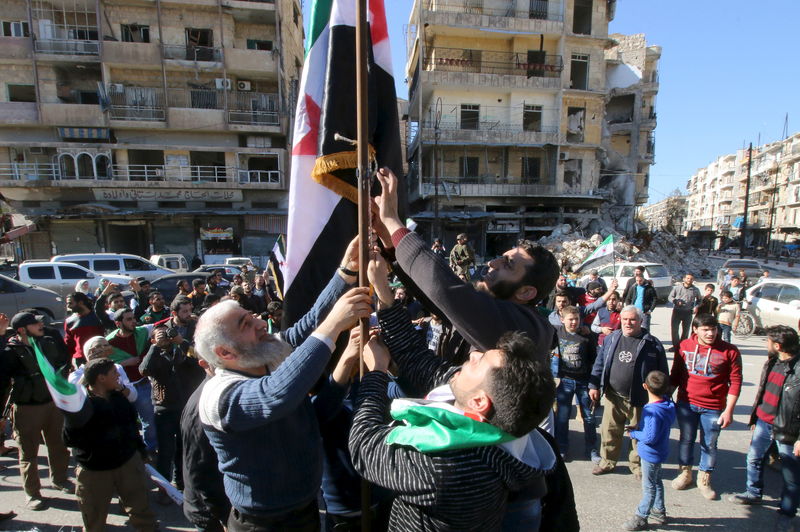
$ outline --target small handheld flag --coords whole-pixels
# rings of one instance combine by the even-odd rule
[[[614,253],[614,246],[613,235],[609,235],[584,261],[581,266],[589,262],[606,255],[610,255]]]
[[[42,352],[40,347],[34,338],[30,338],[38,364],[52,398],[57,407],[62,410],[73,413],[80,411],[86,399],[86,392],[82,386],[69,383],[66,378],[54,369]]]

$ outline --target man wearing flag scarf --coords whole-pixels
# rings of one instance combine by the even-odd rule
[[[47,448],[52,485],[66,492],[72,492],[72,486],[67,478],[69,454],[61,438],[63,415],[53,400],[37,360],[32,341],[38,342],[41,351],[53,367],[60,368],[68,363],[68,358],[62,357],[52,339],[45,337],[43,324],[34,314],[23,312],[15,315],[10,324],[15,333],[8,341],[0,359],[0,404],[4,404],[9,393],[14,407],[13,413],[15,430],[20,451],[19,456],[20,467],[28,508],[32,510],[43,510],[46,504],[40,493],[41,488],[37,463],[38,450],[43,435]]]
[[[546,416],[555,398],[554,382],[548,367],[536,358],[536,345],[523,333],[511,332],[501,337],[495,348],[482,352],[474,350],[465,364],[457,366],[436,357],[414,331],[406,309],[395,303],[387,281],[386,263],[379,256],[370,263],[370,276],[380,303],[379,322],[389,347],[372,338],[363,355],[370,372],[362,380],[357,410],[350,435],[350,447],[355,468],[368,480],[391,490],[396,494],[390,521],[390,530],[499,530],[503,521],[509,491],[529,486],[532,480],[554,470],[558,463],[552,446],[536,427]],[[405,393],[425,400],[400,399],[390,403],[387,397],[389,352],[399,367],[398,383]],[[533,523],[528,530],[538,530],[538,523]]]

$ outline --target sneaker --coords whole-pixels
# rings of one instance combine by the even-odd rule
[[[762,497],[754,495],[748,492],[742,492],[744,493],[735,494],[728,497],[729,502],[736,504],[745,505],[749,505],[760,504],[762,501]]]
[[[651,510],[648,520],[653,522],[654,524],[663,525],[667,524],[667,516],[665,511]]]
[[[631,531],[639,531],[648,529],[648,524],[647,519],[635,514],[632,518],[627,521],[622,525],[624,530]]]
[[[29,510],[36,511],[41,511],[46,509],[47,505],[45,501],[40,497],[42,496],[28,496],[26,506]]]
[[[601,458],[597,450],[596,449],[592,449],[590,453],[590,458],[591,462],[595,464],[599,464],[601,460]]]
[[[610,473],[615,469],[612,467],[603,467],[598,464],[593,468],[592,473],[592,474],[597,476],[606,474]]]
[[[54,489],[57,489],[65,493],[71,494],[75,492],[75,488],[72,482],[68,480],[65,480],[60,482],[53,482],[52,485]]]

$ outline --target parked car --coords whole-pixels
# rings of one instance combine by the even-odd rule
[[[663,264],[644,262],[617,262],[598,268],[598,273],[608,286],[615,277],[618,281],[620,294],[621,296],[625,288],[629,279],[633,278],[634,270],[638,265],[644,267],[645,274],[644,275],[647,280],[651,281],[656,291],[658,300],[662,301],[666,300],[672,288],[673,284],[672,278]]]
[[[55,291],[14,280],[0,273],[0,311],[10,318],[23,309],[34,308],[51,321],[64,321],[66,310],[64,300]]]
[[[764,270],[758,261],[750,259],[728,259],[718,271],[717,276],[717,284],[721,286],[728,269],[732,269],[735,275],[739,275],[740,270],[744,270],[749,279],[754,283],[762,276]]]
[[[189,271],[189,267],[185,257],[181,254],[162,254],[158,255],[152,255],[149,260],[152,263],[159,267],[171,270],[175,272],[185,272]]]
[[[725,254],[734,255],[739,255],[740,253],[740,248],[736,247],[728,247],[724,252]]]
[[[77,264],[62,262],[26,262],[19,265],[18,274],[19,281],[54,291],[63,298],[75,291],[75,287],[78,281],[84,279],[89,282],[89,287],[92,292],[98,288],[102,279],[106,279],[116,284],[123,286],[127,285],[131,280],[131,276],[107,274],[99,274]]]
[[[246,265],[249,267],[255,267],[251,259],[247,257],[229,257],[225,259],[225,265],[239,266]]]
[[[228,282],[232,282],[234,276],[241,273],[241,269],[237,266],[230,265],[212,264],[204,264],[193,271],[196,272],[212,272],[222,268],[223,272],[223,278],[227,280]]]
[[[748,289],[745,293],[745,299],[747,303],[747,310],[754,318],[756,322],[756,327],[763,328],[775,325],[784,325],[800,330],[800,279],[774,279],[770,278]]]
[[[140,256],[128,254],[106,253],[88,253],[86,254],[67,254],[54,256],[51,260],[55,262],[67,262],[77,264],[95,272],[104,274],[109,273],[125,275],[135,278],[144,277],[151,281],[164,275],[175,273],[174,271],[159,267]]]
[[[151,283],[151,291],[158,291],[164,296],[165,302],[169,305],[178,293],[177,284],[179,280],[187,280],[191,286],[193,280],[200,278],[205,280],[212,274],[205,272],[186,272],[166,275],[157,279]]]

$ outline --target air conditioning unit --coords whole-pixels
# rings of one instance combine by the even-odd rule
[[[559,160],[563,161],[568,160],[570,156],[569,152],[564,151],[559,153]]]
[[[216,89],[221,90],[230,90],[231,88],[231,81],[230,79],[222,78],[215,78],[215,85]]]
[[[237,81],[236,86],[238,91],[251,91],[251,82],[249,81],[244,80],[241,80]]]

